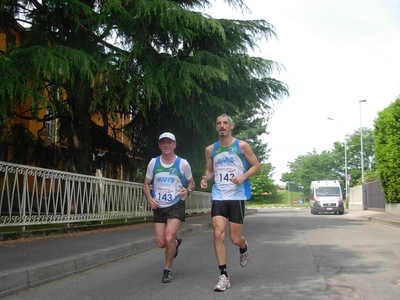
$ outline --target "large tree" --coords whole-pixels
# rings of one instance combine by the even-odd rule
[[[195,10],[212,4],[206,0],[192,1],[142,0],[120,1],[80,0],[62,1],[58,0],[26,1],[5,0],[0,8],[1,22],[0,29],[5,32],[20,24],[29,29],[20,47],[9,47],[0,56],[0,66],[4,71],[0,72],[0,122],[12,116],[28,119],[37,119],[39,110],[48,107],[52,113],[46,116],[47,120],[60,119],[60,132],[67,140],[67,166],[70,171],[86,174],[92,174],[92,154],[99,148],[138,158],[145,161],[158,152],[156,145],[158,133],[167,130],[173,131],[178,136],[179,150],[190,158],[196,159],[209,141],[209,135],[213,134],[215,117],[224,112],[234,115],[251,107],[257,111],[268,109],[270,102],[287,95],[287,86],[271,77],[272,72],[280,67],[278,63],[249,55],[248,50],[257,46],[256,42],[263,38],[268,39],[275,36],[274,27],[264,20],[240,20],[214,19]],[[124,114],[129,116],[130,123],[124,130],[131,141],[130,149],[124,148],[104,137],[112,121]],[[230,6],[245,10],[247,6],[240,0],[225,0]],[[22,102],[31,103],[29,111],[20,111],[16,109]],[[103,130],[91,122],[95,115],[102,120]]]
[[[337,166],[333,157],[331,151],[322,151],[321,153],[317,153],[315,149],[305,155],[301,155],[296,158],[293,162],[289,162],[288,165],[291,171],[283,174],[282,175],[281,181],[286,182],[292,186],[301,186],[305,188],[306,194],[312,181],[317,180],[337,180]]]

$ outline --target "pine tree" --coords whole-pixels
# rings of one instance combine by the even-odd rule
[[[92,174],[92,154],[99,148],[103,147],[110,151],[118,151],[125,156],[139,157],[145,161],[159,150],[155,145],[160,131],[173,130],[185,142],[180,149],[184,153],[196,155],[208,141],[210,135],[213,131],[216,116],[224,112],[232,114],[248,108],[267,109],[272,101],[277,100],[288,94],[286,85],[270,77],[273,71],[280,67],[278,63],[249,55],[248,50],[257,46],[256,41],[275,37],[274,27],[264,20],[240,20],[214,19],[196,10],[210,5],[209,1],[128,0],[124,1],[75,0],[71,1],[48,0],[40,1],[10,1],[3,1],[0,13],[2,21],[0,26],[1,32],[9,32],[13,27],[22,25],[28,29],[21,46],[8,48],[0,56],[0,66],[4,71],[0,72],[0,122],[14,115],[26,119],[37,119],[39,110],[48,107],[52,113],[49,117],[60,119],[60,134],[64,135],[68,143],[67,164],[69,171],[85,174]],[[111,142],[100,133],[106,133],[111,121],[120,118],[122,114],[130,116],[131,123],[125,128],[132,145],[131,150]],[[244,3],[239,0],[227,0],[229,6],[246,9]],[[18,112],[17,106],[29,100],[30,111]],[[90,121],[95,117],[102,120],[104,129],[98,128]]]

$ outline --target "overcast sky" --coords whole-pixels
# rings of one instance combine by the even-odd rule
[[[362,125],[371,129],[379,111],[383,110],[400,95],[400,0],[243,0],[252,11],[251,15],[244,15],[229,8],[222,0],[217,0],[207,13],[218,18],[264,19],[275,27],[277,38],[268,42],[260,43],[260,50],[251,54],[280,62],[286,69],[272,76],[286,83],[289,87],[290,96],[273,106],[274,113],[269,123],[266,140],[271,151],[269,160],[275,168],[274,181],[279,184],[282,173],[290,171],[287,164],[299,156],[315,150],[319,153],[324,150],[331,150],[335,141],[344,140],[345,134],[352,134]],[[338,121],[328,121],[328,116]],[[360,105],[359,100],[368,100]]]

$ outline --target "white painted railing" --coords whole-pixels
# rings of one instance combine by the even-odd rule
[[[0,227],[23,226],[30,225],[98,221],[152,216],[153,214],[142,191],[142,184],[93,176],[89,176],[4,162],[0,161],[0,209]],[[211,211],[210,193],[194,192],[186,201],[186,207],[187,213],[198,213]]]

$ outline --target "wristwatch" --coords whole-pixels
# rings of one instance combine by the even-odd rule
[[[188,192],[187,195],[190,195],[192,192],[192,190],[188,188],[187,187]]]

